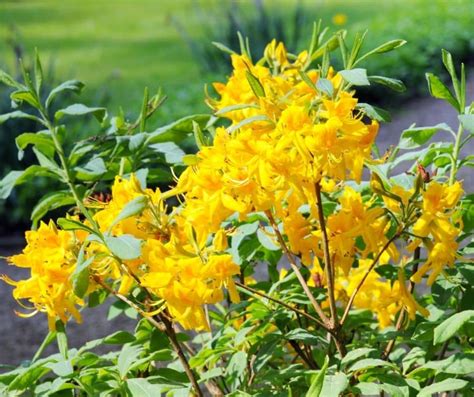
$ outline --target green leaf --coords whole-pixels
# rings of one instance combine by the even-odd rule
[[[107,172],[107,168],[104,161],[101,157],[94,157],[83,166],[75,168],[77,178],[84,181],[91,181],[96,180]]]
[[[41,166],[37,165],[33,165],[22,171],[10,171],[0,182],[0,199],[4,199],[8,197],[14,187],[23,183],[34,177],[45,176],[50,177],[54,177],[55,175],[45,168]]]
[[[267,226],[263,231],[260,227],[257,231],[257,233],[258,239],[262,246],[272,251],[276,251],[281,249],[281,247],[275,242],[277,241],[273,239],[269,236],[273,236],[275,234],[272,228]],[[276,240],[276,235],[275,238]]]
[[[341,366],[344,367],[346,366],[353,361],[369,355],[370,354],[376,351],[376,349],[372,348],[358,348],[347,353],[347,354],[341,361]]]
[[[390,362],[379,359],[378,359],[366,358],[368,359],[363,359],[359,361],[358,361],[349,368],[349,371],[352,372],[358,371],[370,368],[377,367],[387,367],[396,368],[396,366]]]
[[[36,91],[39,95],[43,80],[43,72],[41,63],[38,51],[39,50],[35,49],[35,65],[34,69],[35,79],[35,85]]]
[[[222,43],[213,41],[212,44],[220,50],[224,52],[232,55],[237,53],[231,49],[223,44]]]
[[[369,76],[368,79],[369,81],[374,83],[383,85],[388,87],[395,91],[399,92],[403,92],[406,90],[406,86],[404,84],[401,80],[391,78],[380,76]]]
[[[235,379],[241,377],[245,370],[247,365],[247,353],[243,351],[237,351],[231,358],[227,366],[226,373],[231,376]]]
[[[463,229],[464,233],[469,233],[474,230],[474,194],[469,194],[462,199],[461,203],[462,209]]]
[[[458,118],[460,122],[464,129],[468,131],[472,134],[474,134],[474,114],[461,114],[463,115],[458,115]]]
[[[117,368],[119,372],[121,379],[124,379],[128,372],[131,367],[138,358],[142,352],[143,348],[142,346],[135,345],[129,344],[123,345],[123,347],[119,355],[117,362]]]
[[[201,128],[200,128],[199,124],[194,121],[193,122],[193,133],[196,144],[199,149],[201,149],[205,146],[208,146],[205,141],[204,135]]]
[[[319,338],[313,333],[301,328],[296,328],[285,334],[285,339],[290,340],[299,340],[309,344],[316,344],[319,340]]]
[[[46,195],[39,201],[33,209],[31,215],[31,219],[34,225],[35,225],[50,211],[61,207],[75,204],[75,200],[69,191],[60,191],[56,192],[53,192]]]
[[[450,378],[452,379],[446,379],[440,382],[435,383],[423,388],[417,396],[420,397],[430,397],[437,393],[446,391],[450,392],[456,390],[464,388],[468,383],[468,381],[460,379],[456,379]]]
[[[342,70],[338,73],[343,77],[343,79],[352,85],[359,86],[365,86],[370,85],[370,83],[367,76],[366,69],[359,68],[355,68],[355,69],[346,70]]]
[[[55,114],[55,119],[60,120],[64,116],[81,116],[91,114],[101,123],[105,118],[107,113],[105,108],[99,107],[88,107],[82,104],[73,104],[64,109],[58,110]]]
[[[33,92],[32,93],[33,89],[32,87],[31,91],[27,89],[28,90],[20,90],[13,92],[10,96],[13,102],[17,104],[21,104],[22,102],[26,102],[35,108],[39,108],[41,106],[40,105],[36,96]]]
[[[316,88],[321,92],[330,97],[332,97],[334,93],[334,88],[330,80],[323,78],[319,78],[316,83]]]
[[[349,384],[349,381],[347,377],[344,373],[339,372],[334,375],[325,375],[323,385],[321,392],[321,396],[328,397],[337,397],[346,389]]]
[[[445,100],[449,103],[458,111],[460,110],[460,106],[457,100],[455,99],[450,91],[442,82],[437,76],[431,73],[426,73],[426,77],[430,94],[432,97]]]
[[[15,140],[16,145],[21,152],[29,145],[38,146],[39,150],[44,153],[49,157],[53,156],[55,152],[55,146],[50,134],[45,132],[29,133],[28,132],[18,135]]]
[[[8,86],[19,89],[24,89],[25,87],[21,84],[16,81],[8,74],[2,70],[0,70],[0,83],[2,83]]]
[[[315,84],[308,75],[307,73],[302,70],[299,70],[299,74],[303,82],[304,81],[308,86],[309,87],[313,89],[316,90],[316,88]]]
[[[254,115],[256,116],[249,117],[240,121],[240,122],[231,126],[227,128],[228,133],[230,134],[246,125],[256,122],[261,121],[266,121],[272,123],[272,121],[265,115]]]
[[[77,80],[69,80],[65,82],[64,82],[52,90],[46,100],[46,107],[49,107],[51,103],[58,94],[65,91],[71,91],[77,94],[79,94],[82,90],[84,86],[85,85],[81,82]]]
[[[381,45],[370,51],[366,55],[379,53],[383,53],[391,51],[400,47],[406,44],[407,42],[406,40],[400,39],[396,39],[385,42]]]
[[[306,394],[306,397],[320,397],[323,386],[324,380],[329,363],[329,359],[326,355],[324,363],[320,371],[314,376],[313,376],[310,387]]]
[[[125,260],[129,260],[138,258],[141,254],[141,248],[143,241],[138,239],[131,235],[124,234],[118,237],[105,237],[105,241],[107,246],[114,255],[121,259]]]
[[[131,396],[150,397],[154,397],[162,395],[163,389],[163,385],[150,383],[147,379],[143,378],[133,378],[126,380],[126,384]]]
[[[434,330],[434,335],[433,344],[435,345],[446,341],[456,334],[461,327],[468,322],[472,321],[474,318],[474,310],[467,310],[455,314],[447,319],[437,326]]]
[[[1,124],[11,119],[23,119],[21,118],[28,119],[38,121],[38,118],[34,116],[24,112],[18,110],[9,113],[3,114],[0,115],[0,124]]]
[[[459,81],[457,77],[456,71],[454,65],[453,59],[451,53],[450,53],[444,49],[442,49],[442,59],[443,63],[450,75],[452,81],[456,96],[459,102],[460,100],[461,102],[461,90]]]
[[[261,83],[256,76],[253,75],[250,71],[246,71],[246,74],[247,80],[252,90],[257,97],[265,97],[265,93],[264,88]]]
[[[103,339],[103,343],[108,344],[117,344],[121,345],[126,343],[133,342],[136,340],[135,336],[125,331],[118,331],[108,336]]]
[[[82,247],[78,255],[75,269],[71,276],[71,280],[73,285],[73,289],[76,296],[83,298],[86,293],[89,286],[89,268],[90,264],[95,260],[95,256],[85,259],[84,256],[84,247]]]
[[[357,103],[356,108],[362,111],[371,119],[373,119],[380,122],[390,122],[391,118],[390,113],[383,109],[370,105],[366,103]]]
[[[434,126],[422,127],[411,127],[407,129],[402,132],[400,142],[398,147],[402,149],[412,149],[417,148],[422,145],[428,142],[438,131],[442,130],[447,131],[451,131],[451,129],[446,123],[442,123]]]
[[[66,377],[72,374],[74,371],[73,367],[70,360],[64,360],[54,363],[50,363],[46,364],[46,367],[50,368],[55,374],[61,377]]]
[[[81,222],[73,219],[63,218],[58,218],[57,223],[61,228],[63,230],[82,230],[92,234],[93,235],[95,235],[95,231]]]
[[[68,343],[64,325],[62,321],[61,320],[57,320],[55,325],[56,329],[56,338],[59,350],[60,353],[63,358],[67,359],[68,357]]]
[[[215,113],[216,116],[220,116],[233,111],[241,110],[251,108],[259,108],[259,106],[255,104],[236,104],[234,105],[230,105],[220,109],[216,112]]]
[[[132,200],[125,205],[121,211],[113,221],[109,228],[109,233],[115,225],[124,220],[128,218],[139,214],[143,212],[143,210],[147,207],[148,203],[148,197],[145,195],[141,195]]]
[[[195,115],[188,116],[174,122],[159,128],[149,134],[146,144],[150,144],[171,141],[175,142],[182,141],[188,135],[193,133],[193,127],[192,122],[194,121],[198,123],[201,129],[205,129],[207,124],[213,120],[209,114],[197,114]]]

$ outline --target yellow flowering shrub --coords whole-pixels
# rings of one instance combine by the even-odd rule
[[[464,128],[471,128],[473,108],[466,106],[464,79],[458,80],[447,52],[442,58],[453,80],[456,99],[437,77],[427,75],[430,91],[456,107],[461,124],[453,145],[434,144],[417,154],[398,155],[400,150],[417,149],[428,142],[438,129],[450,129],[447,125],[405,129],[399,145],[382,156],[375,145],[380,123],[386,119],[383,111],[358,100],[356,87],[377,82],[401,90],[403,83],[381,76],[368,76],[366,70],[356,66],[367,57],[395,49],[405,43],[397,39],[359,56],[364,35],[357,35],[350,51],[343,31],[322,42],[324,33],[317,24],[309,48],[297,54],[290,54],[283,43],[274,40],[267,45],[261,59],[255,61],[241,35],[241,54],[231,51],[232,73],[225,82],[213,84],[216,97],[206,97],[215,116],[196,115],[147,133],[146,122],[163,100],[146,94],[139,118],[132,123],[119,116],[106,124],[104,110],[77,105],[57,111],[52,121],[48,107],[57,92],[43,104],[38,90],[1,78],[21,91],[12,97],[36,107],[49,133],[31,142],[40,150],[49,145],[37,167],[48,176],[55,176],[70,189],[70,197],[59,191],[56,204],[48,195],[36,212],[76,202],[68,215],[27,232],[24,252],[7,258],[11,265],[30,269],[30,278],[18,281],[0,277],[13,287],[13,297],[29,312],[19,316],[47,313],[50,330],[56,332],[64,363],[47,367],[67,380],[77,366],[79,381],[67,384],[101,396],[103,391],[127,396],[139,392],[203,395],[201,387],[218,396],[243,391],[266,395],[324,395],[327,375],[350,395],[374,394],[369,382],[377,384],[377,391],[410,396],[424,384],[426,396],[440,364],[428,365],[404,379],[413,364],[422,365],[417,352],[404,362],[404,348],[386,336],[393,331],[399,338],[408,332],[402,346],[417,347],[433,335],[433,345],[445,343],[474,318],[471,311],[453,314],[463,324],[444,326],[440,314],[465,307],[473,268],[466,257],[472,252],[470,217],[462,181],[457,179],[458,170],[469,160],[460,160]],[[81,322],[81,308],[101,303],[110,294],[142,317],[134,336],[119,333],[101,342],[127,340],[120,355],[92,362],[94,376],[82,362],[83,349],[68,355],[61,334],[70,317]],[[107,138],[81,141],[67,155],[62,143],[62,116],[92,114],[105,123]],[[330,64],[330,51],[340,49],[344,68],[336,71]],[[173,164],[170,174],[152,164],[163,159]],[[195,154],[189,154],[187,135],[193,132],[197,147]],[[166,356],[174,365],[159,369],[152,362]],[[401,175],[392,175],[394,167],[415,160]],[[301,380],[312,376],[314,370],[320,370],[308,388]],[[2,182],[0,193],[12,187],[11,177]],[[62,89],[77,91],[80,87],[69,81]],[[188,383],[174,374],[183,368]],[[420,284],[434,294],[420,294]],[[160,188],[146,187],[146,175],[151,186],[158,181]],[[158,384],[169,375],[174,382]],[[457,389],[466,387],[468,380],[462,380]],[[335,24],[346,22],[339,14]],[[180,336],[178,326],[189,333]],[[458,343],[451,359],[457,358]]]

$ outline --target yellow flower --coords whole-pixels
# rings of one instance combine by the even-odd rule
[[[337,13],[339,14],[335,14],[332,18],[332,22],[336,25],[340,26],[346,24],[347,20],[347,15],[342,13]]]
[[[76,306],[83,306],[83,301],[74,294],[70,278],[75,268],[77,259],[75,255],[79,248],[78,242],[73,232],[58,230],[52,221],[48,224],[41,222],[38,230],[26,232],[27,245],[21,254],[12,256],[7,259],[10,263],[19,267],[29,268],[31,273],[30,278],[25,280],[14,281],[5,276],[0,277],[14,287],[13,296],[18,301],[25,300],[32,304],[32,307],[22,306],[33,311],[29,314],[16,313],[23,317],[28,317],[40,312],[45,312],[48,317],[49,328],[54,330],[57,317],[65,324],[71,315],[75,318],[77,322],[81,322],[81,316]]]

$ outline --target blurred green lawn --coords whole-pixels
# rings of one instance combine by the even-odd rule
[[[196,95],[188,96],[189,92],[200,92],[204,83],[212,81],[212,77],[202,75],[186,44],[182,40],[171,20],[177,18],[183,23],[190,34],[197,37],[202,33],[201,23],[218,23],[222,16],[223,0],[201,0],[197,1],[206,11],[207,21],[201,21],[194,8],[196,1],[190,0],[108,0],[71,0],[59,1],[55,0],[31,1],[0,1],[0,65],[12,66],[13,57],[6,43],[10,25],[15,25],[19,30],[26,52],[31,53],[36,46],[44,59],[54,59],[56,73],[61,78],[78,78],[86,83],[86,94],[91,101],[96,100],[106,85],[110,100],[110,108],[114,113],[121,104],[130,112],[138,112],[144,86],[149,86],[152,90],[162,86],[176,109],[168,110],[173,115],[184,115],[191,110],[205,109],[203,102],[195,103]],[[320,18],[333,27],[331,19],[337,12],[348,16],[346,28],[355,25],[358,29],[371,28],[371,41],[379,42],[387,37],[394,38],[404,33],[404,21],[418,12],[421,19],[426,12],[426,22],[433,24],[433,12],[438,13],[438,17],[452,18],[457,11],[460,18],[466,19],[473,3],[469,0],[405,0],[393,1],[303,0],[304,4],[315,18]],[[267,6],[291,11],[298,2],[289,0],[266,1]],[[241,7],[250,9],[254,6],[252,0],[238,1]],[[305,29],[310,30],[310,20]],[[425,29],[424,34],[431,34]]]

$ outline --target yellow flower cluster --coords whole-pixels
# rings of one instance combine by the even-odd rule
[[[10,263],[22,268],[30,269],[32,275],[26,280],[14,281],[6,276],[0,276],[3,280],[14,287],[13,296],[25,309],[31,310],[30,314],[16,313],[20,316],[29,317],[39,312],[46,312],[50,329],[55,329],[55,322],[58,317],[65,323],[71,314],[78,322],[82,321],[77,306],[83,306],[83,300],[78,298],[74,293],[70,277],[75,270],[77,253],[80,247],[80,243],[73,232],[58,230],[53,222],[46,224],[42,222],[37,230],[26,232],[27,245],[21,254],[8,257]],[[21,302],[28,301],[32,306],[27,305]]]
[[[15,286],[14,297],[29,300],[37,311],[47,311],[50,322],[58,316],[63,322],[70,316],[81,319],[76,307],[84,302],[74,295],[71,281],[79,250],[91,261],[88,269],[98,284],[92,283],[89,292],[104,283],[117,282],[119,294],[127,294],[138,283],[156,302],[145,302],[154,314],[163,311],[188,329],[203,330],[209,329],[205,306],[222,301],[226,287],[233,302],[239,299],[232,277],[241,271],[227,251],[227,239],[231,229],[223,230],[223,222],[236,213],[243,222],[250,213],[266,213],[270,225],[276,219],[290,250],[304,266],[312,266],[310,285],[326,286],[325,276],[320,265],[323,261],[323,225],[318,209],[326,204],[318,192],[330,197],[325,226],[329,241],[329,257],[334,270],[336,299],[345,303],[355,291],[354,307],[372,310],[382,327],[389,325],[398,311],[405,308],[412,319],[417,311],[426,316],[427,311],[417,303],[406,285],[402,258],[398,280],[392,283],[371,270],[374,264],[400,263],[399,249],[387,236],[410,231],[417,239],[408,248],[413,249],[422,243],[428,250],[428,259],[411,278],[418,283],[429,272],[428,283],[432,284],[445,265],[452,266],[455,260],[460,226],[454,210],[463,192],[459,181],[450,186],[433,181],[426,185],[422,201],[418,200],[418,190],[406,190],[396,185],[387,193],[381,181],[373,179],[372,189],[377,195],[365,197],[354,188],[343,184],[350,179],[360,184],[364,164],[372,162],[371,149],[378,132],[378,124],[360,109],[349,84],[332,69],[307,70],[311,62],[310,55],[305,51],[296,56],[288,54],[283,44],[274,40],[266,47],[263,59],[255,63],[246,55],[232,55],[233,72],[227,82],[213,85],[220,99],[208,99],[216,114],[228,118],[229,126],[215,129],[212,145],[202,147],[178,179],[175,188],[165,193],[143,187],[133,174],[129,179],[117,177],[112,187],[111,201],[87,204],[94,213],[85,226],[98,229],[95,236],[58,230],[53,223],[27,233],[28,245],[23,254],[9,258],[14,265],[31,268],[31,279],[17,282],[3,278]],[[122,259],[107,242],[127,238],[142,247],[139,254]],[[170,196],[178,196],[182,204],[170,212],[164,203]]]
[[[212,146],[203,147],[197,155],[196,164],[186,170],[178,181],[177,192],[185,194],[186,204],[184,212],[195,228],[204,234],[217,230],[224,219],[236,212],[243,218],[250,212],[268,210],[282,201],[293,201],[292,209],[297,210],[300,205],[308,203],[312,206],[316,203],[315,184],[330,178],[332,183],[350,178],[360,181],[364,162],[370,158],[370,151],[378,130],[378,124],[374,121],[366,125],[362,119],[362,113],[356,110],[357,101],[351,92],[343,91],[343,79],[331,69],[327,76],[320,76],[317,70],[304,71],[309,58],[306,52],[299,54],[294,62],[290,62],[283,44],[272,41],[265,51],[267,66],[260,62],[254,65],[246,55],[232,55],[233,73],[226,84],[214,84],[221,99],[209,101],[216,112],[225,115],[232,124],[227,128],[217,128]],[[320,80],[330,87],[332,94],[316,88]],[[294,210],[286,216],[304,223]]]
[[[456,181],[453,185],[441,184],[433,180],[423,193],[422,214],[413,227],[413,233],[420,238],[413,243],[413,247],[423,241],[423,242],[429,253],[427,260],[411,278],[417,283],[421,282],[422,276],[430,272],[427,283],[431,286],[445,266],[453,266],[456,258],[456,253],[458,246],[456,240],[461,231],[460,224],[461,220],[454,210],[463,194],[462,184]],[[432,236],[432,240],[428,238]]]
[[[239,268],[232,260],[231,256],[223,252],[227,247],[227,237],[222,229],[217,232],[211,245],[207,245],[207,238],[198,238],[186,218],[179,214],[167,214],[162,194],[159,190],[143,189],[136,177],[132,175],[130,180],[117,177],[112,189],[112,198],[94,217],[103,232],[112,228],[112,236],[128,235],[143,240],[142,253],[138,259],[121,261],[126,265],[127,272],[122,270],[118,261],[109,255],[105,255],[102,260],[91,265],[92,269],[102,268],[102,274],[121,281],[119,293],[127,293],[137,278],[142,286],[162,300],[163,306],[154,312],[159,312],[166,307],[170,315],[185,328],[198,330],[209,329],[203,305],[217,303],[223,299],[223,288],[227,286],[232,300],[237,301],[238,295],[231,277],[239,272]],[[140,197],[147,199],[147,205],[139,214],[125,219],[115,224],[115,220],[128,204]],[[92,250],[97,250],[96,245],[91,245]]]

